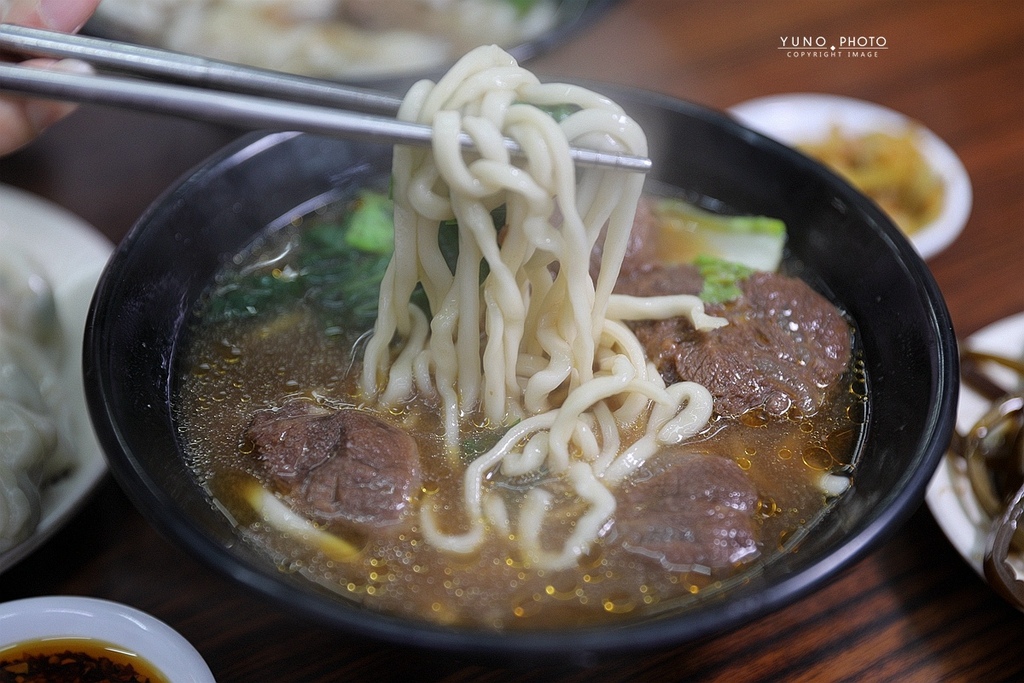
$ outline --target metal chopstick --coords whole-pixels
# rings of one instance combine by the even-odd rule
[[[24,55],[78,59],[106,69],[202,87],[346,109],[359,112],[395,116],[402,99],[385,93],[342,85],[334,82],[205,58],[195,55],[76,34],[70,34],[0,23],[0,49]]]
[[[0,48],[24,54],[71,57],[109,68],[206,86],[198,87],[100,75],[86,75],[0,64],[0,90],[76,102],[106,105],[256,129],[295,130],[385,144],[431,145],[432,127],[359,112],[372,111],[394,113],[400,100],[382,93],[345,87],[335,83],[258,69],[161,50],[93,38],[0,24]],[[576,148],[570,150],[575,163],[586,166],[603,166],[643,172],[650,171],[651,162],[648,158]],[[513,154],[522,154],[517,142],[507,138],[504,145]],[[473,149],[473,140],[464,133],[459,140],[465,149]]]

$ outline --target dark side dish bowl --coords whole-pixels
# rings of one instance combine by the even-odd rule
[[[596,86],[625,107],[647,131],[654,166],[653,179],[742,212],[780,218],[789,228],[783,266],[835,303],[854,321],[870,398],[851,489],[838,499],[797,548],[745,573],[728,588],[655,615],[572,629],[504,632],[443,626],[368,610],[296,572],[286,573],[243,539],[188,466],[173,409],[182,336],[194,306],[220,267],[268,227],[285,225],[341,193],[353,193],[368,179],[390,172],[389,148],[292,133],[247,136],[201,165],[155,202],[117,248],[99,283],[88,320],[84,353],[85,384],[92,418],[115,477],[145,516],[164,534],[223,574],[283,606],[330,626],[387,642],[499,657],[578,657],[663,647],[715,634],[761,617],[823,586],[889,536],[922,503],[926,486],[949,442],[956,413],[958,365],[954,332],[938,287],[911,245],[875,205],[816,162],[746,128],[719,112],[654,94]]]

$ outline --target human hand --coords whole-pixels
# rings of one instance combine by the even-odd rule
[[[75,104],[35,99],[13,95],[0,96],[0,154],[11,152],[33,140],[42,130],[73,111]],[[100,0],[0,0],[0,22],[67,32],[77,31],[93,13]],[[57,60],[40,58],[25,60],[22,64],[35,67],[57,69],[79,72],[90,72],[91,68],[83,62],[75,60]]]

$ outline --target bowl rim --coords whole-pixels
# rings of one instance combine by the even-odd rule
[[[828,557],[767,586],[757,594],[715,603],[715,610],[703,610],[699,624],[688,618],[658,618],[621,624],[588,626],[570,630],[493,631],[443,626],[424,621],[414,621],[357,607],[347,611],[310,593],[301,593],[231,559],[226,550],[189,522],[165,513],[175,502],[130,461],[129,448],[111,421],[106,404],[106,378],[96,371],[87,388],[101,442],[120,453],[110,458],[112,472],[135,504],[154,525],[219,572],[227,573],[246,587],[275,600],[279,605],[296,607],[319,622],[363,634],[377,640],[436,650],[469,651],[487,656],[531,655],[540,657],[632,652],[670,646],[727,631],[785,606],[819,588],[887,539],[923,502],[927,485],[948,444],[954,424],[959,372],[957,346],[950,317],[937,284],[916,250],[875,204],[817,162],[768,137],[749,128],[723,112],[666,95],[617,85],[600,84],[613,98],[618,95],[709,122],[753,146],[785,158],[789,164],[818,176],[846,202],[864,212],[878,227],[880,236],[899,263],[914,277],[936,341],[930,346],[935,354],[930,376],[932,395],[925,426],[918,441],[918,467],[903,479],[901,493],[883,510],[867,516],[870,521],[838,543]],[[87,368],[103,366],[92,339],[103,312],[104,291],[111,286],[110,274],[120,261],[119,255],[136,241],[158,206],[170,200],[188,179],[250,154],[253,147],[268,144],[263,135],[255,134],[244,137],[205,160],[157,199],[129,232],[111,261],[94,296],[84,362]],[[143,483],[146,496],[127,482]]]
[[[202,656],[183,636],[164,622],[145,612],[121,603],[93,597],[53,595],[18,599],[0,604],[0,649],[46,639],[61,638],[88,639],[123,648],[146,660],[170,681],[189,683],[214,683],[214,677]]]

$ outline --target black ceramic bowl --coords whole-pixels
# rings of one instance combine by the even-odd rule
[[[836,302],[856,321],[869,383],[871,411],[853,486],[795,553],[785,555],[717,597],[647,619],[569,631],[505,633],[450,628],[370,612],[296,574],[286,574],[237,537],[230,521],[214,506],[184,461],[171,410],[178,341],[192,306],[219,266],[264,228],[308,211],[327,195],[356,188],[369,175],[388,172],[390,149],[299,134],[276,134],[246,138],[207,161],[156,202],[118,246],[97,288],[87,328],[84,360],[89,406],[114,475],[143,513],[168,536],[224,574],[280,603],[330,625],[397,643],[493,655],[582,655],[665,646],[713,634],[762,616],[821,587],[901,524],[920,504],[931,475],[949,442],[955,414],[958,368],[954,333],[942,298],[925,265],[897,229],[871,202],[813,161],[743,127],[722,114],[660,96],[599,86],[640,120],[650,137],[655,178],[742,211],[780,217],[789,227],[786,265]]]

